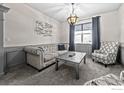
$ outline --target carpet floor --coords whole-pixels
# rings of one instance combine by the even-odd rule
[[[48,68],[43,70],[44,71],[39,72],[31,67],[25,64],[17,66],[14,67],[9,70],[7,74],[1,77],[0,78],[0,85],[82,85],[86,82],[92,79],[97,78],[101,76],[106,75],[110,73],[112,73],[118,76],[119,76],[121,71],[124,70],[124,66],[119,64],[113,65],[111,65],[106,68],[105,67],[104,65],[96,63],[97,62],[91,62],[93,61],[89,58],[87,58],[86,63],[85,65],[83,62],[80,65],[80,79],[78,80],[75,79],[75,71],[74,67],[66,65],[63,65],[65,64],[59,66],[59,70],[57,71],[55,71],[55,65],[53,65]]]

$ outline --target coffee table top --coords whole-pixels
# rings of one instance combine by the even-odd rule
[[[70,51],[66,53],[55,58],[58,59],[70,62],[77,63],[77,64],[81,63],[81,62],[84,58],[86,55],[86,53],[80,52],[70,52]],[[72,55],[71,57],[69,56]]]

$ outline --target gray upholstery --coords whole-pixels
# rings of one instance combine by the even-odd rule
[[[92,53],[92,59],[94,59],[94,61],[103,63],[104,64],[112,64],[116,62],[117,52],[118,52],[119,42],[109,41],[103,41],[105,42],[101,42],[101,46],[99,50],[94,50],[94,53]]]
[[[29,53],[36,55],[40,55],[40,54],[42,51],[40,48],[32,46],[27,46],[29,47],[25,47],[24,50]]]
[[[68,50],[68,44],[64,44],[66,49],[67,50],[59,51],[58,52],[57,44],[44,44],[42,45],[30,46],[26,46],[24,49],[24,50],[27,54],[27,63],[36,68],[39,70],[40,70],[45,67],[55,62],[55,57],[63,54],[67,52]]]
[[[57,51],[58,55],[61,55],[67,53],[68,50],[65,50],[61,51]]]
[[[58,54],[56,53],[51,53],[49,54],[45,54],[44,57],[44,61],[46,62],[51,60],[58,56]]]

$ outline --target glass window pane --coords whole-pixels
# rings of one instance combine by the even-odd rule
[[[90,30],[86,30],[84,31],[83,32],[83,43],[88,44],[92,44],[92,31]]]
[[[92,28],[92,23],[90,22],[88,23],[84,23],[83,26],[83,30],[91,30]]]
[[[75,25],[75,31],[82,31],[82,25]]]
[[[75,43],[83,43],[81,41],[82,31],[77,31],[79,32],[75,32]]]
[[[86,23],[85,23],[78,25],[75,26],[75,41],[74,39],[75,43],[88,44],[92,44],[92,23],[90,22]]]

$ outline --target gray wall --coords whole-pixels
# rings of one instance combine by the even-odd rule
[[[6,41],[4,42],[4,46],[7,47],[20,46],[24,46],[32,44],[32,45],[36,45],[41,43],[42,44],[52,43],[56,43],[60,42],[59,35],[60,32],[61,34],[61,23],[55,20],[50,17],[47,16],[33,8],[30,8],[32,7],[25,5],[23,2],[22,4],[18,3],[14,4],[15,3],[5,3],[4,5],[9,7],[10,9],[10,10],[5,16],[6,20],[5,24],[6,26],[5,33],[6,31],[5,36]],[[52,25],[53,26],[52,31],[52,36],[47,36],[37,35],[37,32],[34,31],[35,27],[35,21],[39,21],[38,20],[42,22],[46,22]]]
[[[124,66],[124,47],[121,47],[121,62]]]
[[[4,70],[4,54],[3,41],[3,12],[0,11],[0,74],[2,74]]]

